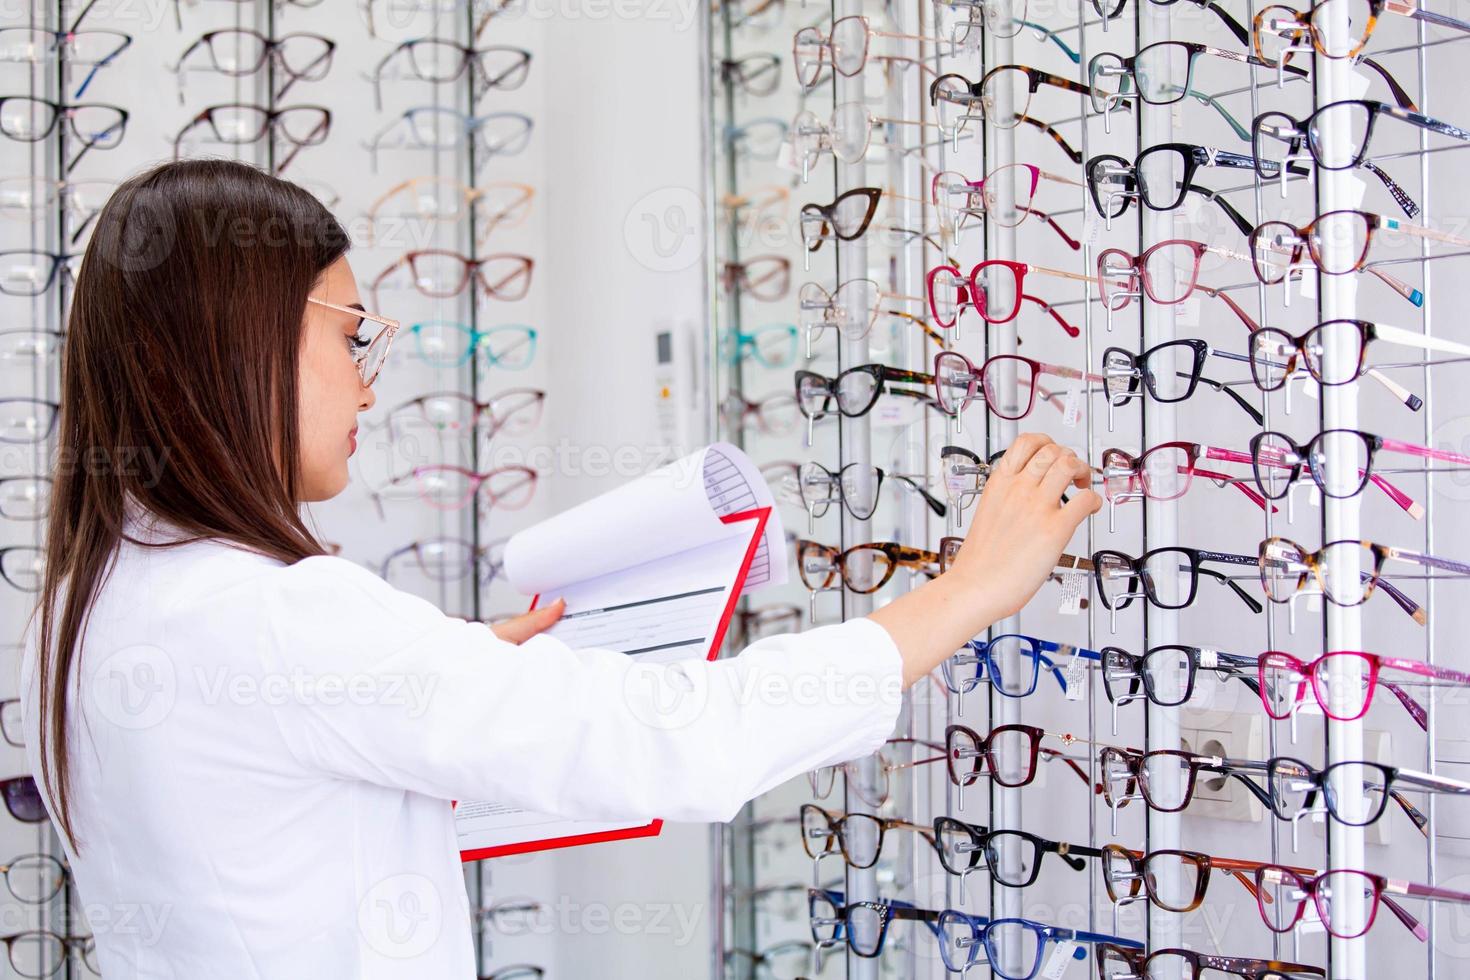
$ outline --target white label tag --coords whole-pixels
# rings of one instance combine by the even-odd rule
[[[1320,489],[1313,483],[1308,489],[1308,497],[1310,505],[1315,508],[1320,508],[1322,505],[1322,495]]]
[[[1056,944],[1043,967],[1037,976],[1046,980],[1060,980],[1073,960],[1077,944],[1071,941],[1064,941]]]
[[[1061,615],[1076,615],[1080,613],[1085,584],[1085,575],[1065,570],[1061,575],[1061,596],[1058,611]]]
[[[1099,243],[1103,221],[1102,217],[1092,208],[1085,208],[1082,233],[1080,241],[1083,246],[1089,248],[1093,248]]]
[[[1348,100],[1359,100],[1363,99],[1371,86],[1371,79],[1364,73],[1358,70],[1356,66],[1348,72]]]
[[[1069,428],[1075,428],[1079,422],[1083,383],[1081,379],[1070,379],[1065,397],[1064,410],[1062,425]]]
[[[1200,322],[1200,300],[1198,296],[1191,296],[1177,306],[1176,321],[1177,325],[1193,327],[1198,326]]]
[[[1299,292],[1302,297],[1309,299],[1316,299],[1318,294],[1316,274],[1307,269],[1297,275]]]
[[[872,412],[873,424],[882,427],[892,427],[902,425],[905,420],[904,405],[897,399],[889,399],[880,403]]]
[[[1309,376],[1305,376],[1302,382],[1301,392],[1303,396],[1314,401],[1320,399],[1320,387],[1317,381],[1313,378]]]
[[[801,162],[796,155],[793,141],[788,138],[782,141],[775,163],[778,167],[789,172],[798,173],[802,171]]]
[[[1308,611],[1312,613],[1320,613],[1322,608],[1321,601],[1321,593],[1311,593],[1306,596],[1306,602]]]
[[[1082,699],[1085,690],[1084,681],[1085,664],[1077,651],[1073,650],[1070,658],[1063,669],[1063,679],[1065,683],[1064,699],[1071,701],[1078,701]]]

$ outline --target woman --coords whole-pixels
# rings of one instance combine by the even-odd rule
[[[560,613],[559,603],[495,629],[454,618],[324,550],[302,521],[300,504],[332,498],[346,486],[358,414],[375,404],[371,383],[386,347],[360,305],[344,230],[309,193],[237,162],[193,161],[166,164],[123,183],[102,211],[77,280],[64,358],[59,451],[49,523],[44,588],[27,638],[22,675],[27,755],[63,840],[83,905],[112,913],[91,919],[104,976],[125,978],[473,977],[471,926],[449,800],[488,800],[579,819],[728,821],[746,800],[807,769],[871,754],[893,729],[899,694],[990,623],[1018,611],[1046,578],[1079,522],[1101,505],[1089,489],[1058,506],[1063,488],[1089,484],[1087,466],[1041,436],[1022,436],[986,487],[961,556],[948,573],[860,620],[758,641],[736,658],[668,665],[631,684],[629,658],[607,650],[573,650],[542,632]],[[658,702],[698,685],[707,702],[675,729],[643,723]],[[821,704],[747,694],[800,688],[802,679],[820,683]],[[161,460],[157,467],[93,464],[127,457]]]

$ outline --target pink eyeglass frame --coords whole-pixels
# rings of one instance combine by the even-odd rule
[[[1289,718],[1305,701],[1307,688],[1310,687],[1325,715],[1333,720],[1352,721],[1362,718],[1371,706],[1382,668],[1398,669],[1423,677],[1470,685],[1470,674],[1403,658],[1385,657],[1359,651],[1330,651],[1310,661],[1303,661],[1289,654],[1269,650],[1258,659],[1258,675],[1262,703],[1268,715],[1278,720]],[[1334,662],[1335,658],[1359,658],[1367,667],[1367,690],[1362,709],[1355,714],[1347,715],[1334,713],[1329,704],[1331,694],[1324,688],[1329,681],[1321,675],[1322,668]],[[1272,669],[1289,669],[1298,674],[1291,706],[1284,713],[1278,714],[1269,702],[1267,672]],[[1382,684],[1395,696],[1423,730],[1427,730],[1427,714],[1423,706],[1398,684],[1385,680]]]

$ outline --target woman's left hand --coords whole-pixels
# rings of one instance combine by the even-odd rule
[[[491,629],[499,638],[508,642],[519,644],[551,627],[561,617],[565,610],[565,601],[560,598],[548,605],[493,625]]]

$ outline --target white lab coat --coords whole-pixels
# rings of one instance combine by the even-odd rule
[[[886,630],[867,619],[759,640],[737,657],[657,667],[653,680],[623,654],[573,649],[547,635],[513,646],[340,558],[315,556],[288,566],[215,540],[160,551],[126,544],[94,608],[71,689],[71,810],[83,848],[68,856],[106,980],[259,980],[347,978],[473,979],[471,920],[449,800],[479,798],[580,819],[726,821],[749,799],[811,768],[870,754],[891,734],[899,710],[901,661]],[[27,757],[39,780],[34,637],[28,636],[21,666]],[[165,537],[172,529],[132,524],[130,534]]]

